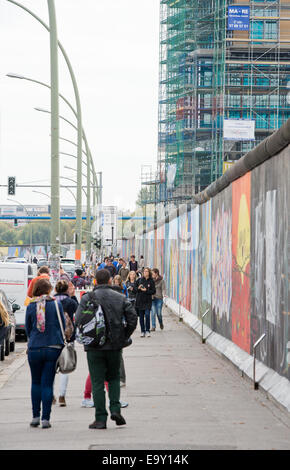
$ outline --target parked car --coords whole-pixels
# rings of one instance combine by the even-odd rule
[[[48,266],[49,264],[48,260],[45,258],[40,258],[37,263],[37,267],[38,269],[42,266]]]
[[[10,305],[17,304],[19,308],[15,315],[16,321],[16,334],[23,334],[26,338],[25,325],[25,316],[26,308],[24,304],[27,294],[28,287],[34,276],[32,266],[27,263],[14,263],[0,263],[0,290],[4,291]]]
[[[27,262],[26,258],[20,258],[16,257],[14,258],[10,258],[6,259],[6,262],[21,263],[27,263]]]
[[[0,342],[0,360],[3,361],[6,355],[7,357],[11,351],[12,353],[15,349],[16,331],[16,323],[15,312],[21,308],[18,304],[10,304],[4,291],[0,289],[0,300],[9,314],[9,318],[10,320],[9,325],[6,329],[5,334],[2,338]]]

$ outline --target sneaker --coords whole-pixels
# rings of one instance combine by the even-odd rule
[[[30,424],[31,427],[36,427],[40,425],[40,419],[39,417],[37,418],[33,418]]]
[[[42,428],[44,429],[51,428],[51,425],[49,421],[47,420],[42,420]]]
[[[92,399],[83,399],[81,405],[81,407],[89,408],[94,407],[94,403]]]
[[[66,405],[65,397],[64,396],[60,396],[59,399],[59,403],[60,407],[65,407]]]
[[[141,337],[145,337],[145,333],[143,331],[140,336]]]
[[[150,332],[146,332],[146,337],[150,337],[150,335],[151,337]]]
[[[128,403],[120,400],[120,402],[121,408],[125,408],[128,407]]]

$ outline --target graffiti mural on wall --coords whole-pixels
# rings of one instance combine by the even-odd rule
[[[179,292],[179,300],[182,306],[184,306],[187,310],[191,311],[191,272],[190,268],[191,264],[191,252],[192,248],[191,231],[191,212],[184,212],[179,218],[179,245],[180,249],[179,262],[179,277],[180,281]]]
[[[252,291],[251,304],[252,315],[251,328],[251,346],[258,339],[261,334],[266,333],[266,337],[258,351],[258,358],[279,373],[290,378],[290,373],[288,357],[288,344],[290,336],[289,317],[289,220],[289,209],[290,173],[285,164],[285,150],[272,161],[267,161],[264,165],[253,170],[251,175],[252,181],[252,212],[251,263],[252,267],[251,280]]]
[[[248,173],[233,183],[232,188],[232,284],[232,341],[247,352],[250,353],[250,312],[251,308],[250,301],[250,248],[251,236],[250,215],[251,207],[250,205],[251,177],[250,173]]]
[[[178,271],[179,261],[178,238],[178,218],[175,218],[169,222],[169,234],[168,245],[167,250],[168,250],[167,254],[169,263],[168,262],[167,268],[168,272],[166,274],[169,281],[168,289],[169,296],[175,299],[179,303],[179,275]]]
[[[199,310],[202,315],[209,307],[211,310],[211,204],[211,200],[201,206],[200,211],[200,240],[199,244],[200,276],[199,288],[200,296],[200,305]],[[208,325],[212,324],[211,323],[211,315],[209,314],[204,318]]]
[[[199,249],[199,206],[196,206],[191,212],[190,216],[191,218],[191,236],[192,244],[191,267],[191,311],[197,316],[199,316],[199,294],[198,290],[199,264],[198,247]]]
[[[228,188],[214,198],[212,206],[212,300],[213,328],[218,332],[231,339],[231,311],[232,289],[232,238],[231,234],[232,226],[231,203],[231,188]]]
[[[290,310],[289,306],[290,212],[290,167],[289,163],[290,145],[278,155],[268,160],[234,182],[210,200],[185,212],[180,211],[180,216],[170,214],[170,221],[159,226],[157,230],[147,233],[139,243],[146,247],[147,264],[155,263],[165,277],[167,288],[167,295],[177,303],[181,302],[188,311],[198,316],[210,306],[212,315],[205,318],[213,330],[234,343],[248,353],[252,354],[253,343],[265,332],[266,337],[259,347],[256,355],[262,362],[280,374],[290,379]],[[134,245],[130,239],[123,242],[123,251],[130,254]],[[190,245],[185,243],[190,232]]]

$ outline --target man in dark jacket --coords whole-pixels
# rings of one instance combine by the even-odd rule
[[[137,316],[134,308],[125,296],[111,289],[110,282],[110,274],[107,269],[103,269],[96,272],[96,286],[93,292],[93,299],[95,303],[101,305],[105,318],[107,333],[107,338],[104,346],[85,346],[92,385],[92,389],[95,408],[95,421],[88,427],[91,429],[105,429],[108,415],[105,404],[105,399],[104,382],[108,380],[109,386],[109,394],[111,418],[118,425],[127,424],[120,412],[120,372],[121,352],[122,348],[126,346],[130,337],[135,329],[137,324]],[[86,294],[82,296],[80,304],[76,313],[75,324],[77,326],[83,312],[90,298],[90,294]]]

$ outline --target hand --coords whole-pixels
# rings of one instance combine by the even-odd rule
[[[70,282],[69,286],[68,291],[69,296],[71,297],[75,295],[75,285],[74,287],[73,283]]]

